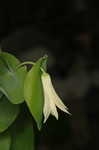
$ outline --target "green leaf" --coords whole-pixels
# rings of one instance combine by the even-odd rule
[[[2,91],[2,92],[9,100],[11,102],[14,104],[22,103],[24,100],[24,96],[23,92],[24,86],[24,81],[27,71],[26,67],[23,67],[16,69],[16,66],[20,63],[13,55],[6,53],[0,53],[0,91]]]
[[[14,56],[6,52],[1,52],[0,55],[0,62],[3,62],[9,71],[10,70],[15,70],[15,67],[20,64],[20,61]],[[0,71],[2,71],[1,68]]]
[[[31,113],[35,120],[37,124],[39,130],[40,130],[42,125],[43,111],[43,104],[44,100],[43,93],[43,89],[41,79],[41,68],[43,64],[46,60],[46,57],[42,57],[44,58],[39,59],[31,69],[28,73],[25,80],[24,85],[24,94],[25,100]]]
[[[0,135],[0,150],[10,150],[11,140],[11,138],[8,132],[6,132],[1,134]]]
[[[19,105],[15,105],[9,102],[7,98],[4,96],[0,99],[0,132],[2,132],[6,130],[15,120],[19,113]]]
[[[34,147],[34,133],[32,123],[29,119],[28,120],[26,115],[25,118],[22,118],[22,117],[19,119],[18,120],[14,125],[14,126],[11,127],[12,131],[11,132],[12,142],[11,149],[9,150],[32,150],[36,149]]]

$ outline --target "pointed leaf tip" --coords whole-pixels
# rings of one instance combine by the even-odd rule
[[[42,58],[42,65],[41,65],[44,70],[47,71],[47,66],[48,56],[46,55],[45,54]]]

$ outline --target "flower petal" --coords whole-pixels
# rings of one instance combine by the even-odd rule
[[[49,74],[49,79],[50,89],[53,96],[53,100],[56,106],[61,110],[69,114],[70,114],[68,111],[68,109],[64,104],[60,98],[57,94],[54,88],[51,80],[50,76]]]
[[[45,92],[44,97],[44,106],[43,110],[44,118],[44,123],[45,123],[49,116],[51,112],[49,100],[48,96]]]
[[[54,116],[55,116],[57,120],[58,118],[58,113],[55,105],[53,99],[54,98],[52,92],[50,88],[50,83],[49,76],[47,73],[42,75],[42,80],[44,92],[44,100],[45,102],[44,111],[45,109],[44,116],[45,114],[47,118],[48,116],[49,115],[48,111]],[[45,118],[44,123],[46,119],[46,118]],[[45,113],[46,111],[46,114]]]
[[[57,121],[58,119],[58,113],[56,107],[56,106],[53,99],[54,99],[54,96],[51,90],[50,85],[49,83],[48,85],[49,82],[45,85],[46,89],[45,93],[47,94],[44,94],[48,96],[49,103],[49,107],[48,110],[50,107],[51,111],[51,114],[56,117]],[[46,99],[45,100],[46,102]]]
[[[54,117],[55,115],[55,117],[58,121],[58,113],[56,107],[54,103],[52,103],[51,106],[51,113]]]
[[[56,106],[61,110],[69,114],[71,114],[68,112],[68,108],[64,104],[57,94],[54,88],[53,88],[53,86],[51,85],[51,90],[54,96],[53,100]],[[52,83],[51,83],[52,84]]]

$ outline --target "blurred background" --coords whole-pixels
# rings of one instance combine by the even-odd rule
[[[4,0],[0,5],[0,47],[5,51],[12,53],[23,61],[30,60],[34,61],[45,54],[49,55],[48,68],[48,72],[52,75],[53,83],[57,92],[58,92],[60,96],[68,107],[70,112],[72,113],[72,116],[69,116],[59,111],[59,121],[57,121],[51,116],[43,128],[41,132],[37,132],[36,141],[37,149],[40,150],[85,150],[90,149],[94,150],[98,149],[99,129],[99,63],[99,55],[98,51],[99,45],[99,13],[98,0],[87,1],[85,0],[67,0],[63,1],[49,0],[22,0],[6,1]]]

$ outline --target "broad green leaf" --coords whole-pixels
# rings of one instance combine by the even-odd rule
[[[11,138],[8,132],[6,132],[1,134],[0,135],[0,150],[10,150],[11,140]]]
[[[15,120],[19,113],[19,105],[15,105],[9,102],[7,98],[4,96],[0,99],[0,132],[2,132],[6,130]]]
[[[7,53],[0,53],[0,91],[2,91],[2,92],[9,100],[11,102],[14,104],[22,103],[24,100],[24,96],[23,92],[24,86],[24,81],[27,71],[26,67],[23,67],[16,69],[16,66],[20,63],[14,56]]]
[[[11,135],[12,139],[12,143],[11,148],[10,150],[32,150],[36,149],[33,147],[35,147],[34,144],[34,133],[32,123],[29,119],[28,120],[26,115],[26,118],[21,118],[17,121],[15,123],[13,127],[11,127],[12,129]]]
[[[5,63],[6,69],[11,70],[15,70],[15,67],[20,64],[20,61],[14,56],[6,52],[1,52],[0,55],[0,69],[2,66],[1,65],[1,61],[4,65]],[[1,68],[0,71],[1,72],[2,72]]]
[[[25,100],[31,113],[35,120],[37,124],[39,130],[41,129],[43,114],[43,103],[44,99],[43,94],[43,89],[41,79],[41,68],[43,64],[46,60],[46,57],[42,57],[44,58],[39,59],[31,69],[28,73],[25,80],[24,87],[24,94]]]

